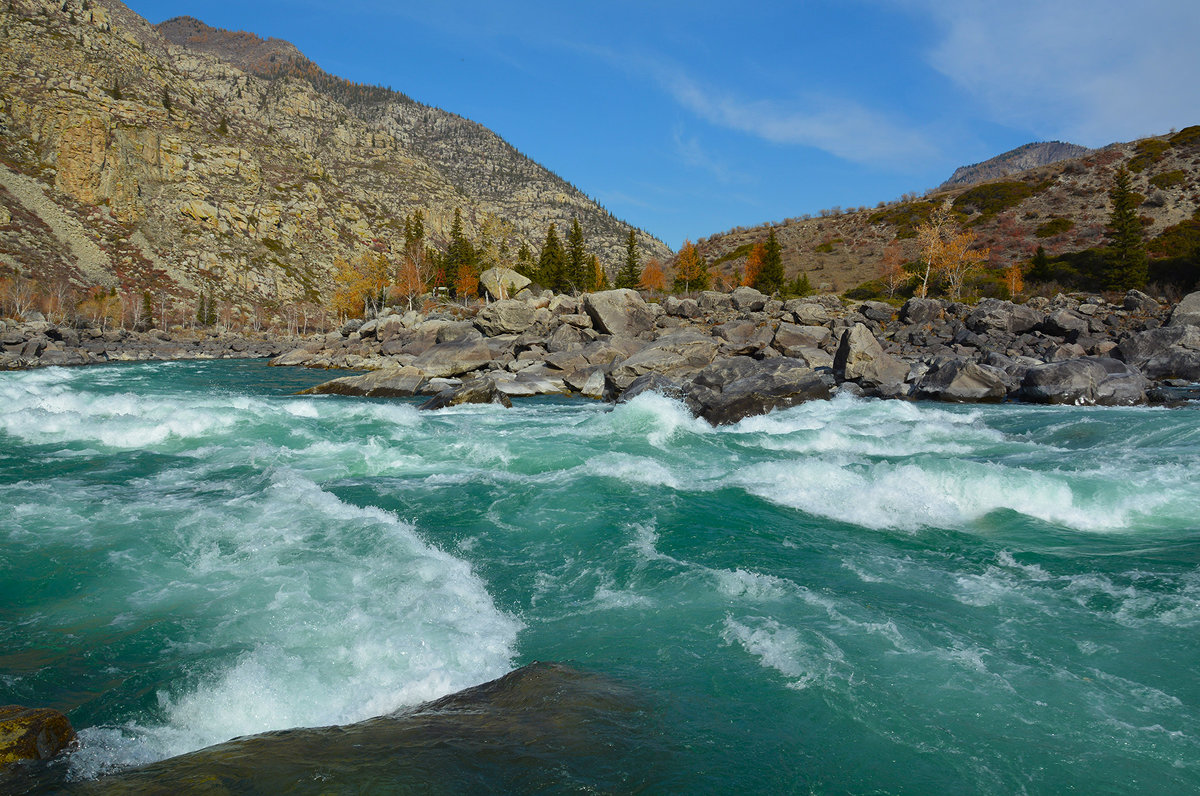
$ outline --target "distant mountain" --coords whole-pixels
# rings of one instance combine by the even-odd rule
[[[324,72],[289,42],[212,28],[191,17],[152,26],[117,0],[13,0],[0,4],[0,271],[83,287],[102,284],[132,294],[148,290],[185,308],[202,289],[237,305],[277,307],[289,301],[320,301],[329,294],[335,262],[370,251],[397,252],[403,247],[405,215],[422,210],[430,243],[445,244],[456,208],[461,208],[466,236],[506,242],[510,256],[524,241],[537,251],[551,222],[564,229],[578,217],[589,249],[612,271],[621,263],[630,226],[480,124],[420,103],[390,89],[355,84]],[[666,244],[637,230],[643,256],[670,257]]]
[[[942,201],[950,201],[965,225],[976,234],[979,247],[990,247],[990,263],[996,267],[1027,260],[1040,244],[1052,255],[1103,246],[1110,207],[1108,196],[1116,170],[1125,165],[1132,173],[1132,188],[1142,196],[1140,212],[1152,258],[1191,254],[1200,238],[1200,125],[1171,134],[1111,146],[972,185],[955,185],[871,208],[825,211],[818,217],[804,217],[748,228],[738,228],[696,241],[699,252],[726,275],[743,268],[750,247],[774,230],[781,245],[787,278],[806,271],[812,284],[837,293],[879,276],[885,247],[897,240],[905,260],[918,259],[914,228]]]
[[[977,164],[959,167],[939,188],[947,188],[969,185],[1000,178],[1013,174],[1064,160],[1081,157],[1090,152],[1088,148],[1068,143],[1055,141],[1051,142],[1029,143]]]

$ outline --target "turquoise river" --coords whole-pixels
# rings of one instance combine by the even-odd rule
[[[464,773],[451,764],[384,774],[349,755],[322,773],[224,784],[228,793],[523,792],[894,794],[1182,794],[1200,791],[1200,409],[961,406],[850,399],[811,403],[715,430],[669,399],[649,394],[618,406],[562,399],[419,413],[414,402],[294,395],[331,375],[229,360],[0,373],[0,703],[56,707],[81,731],[78,750],[23,784],[32,792],[105,791],[106,775],[257,732],[358,722],[486,682],[533,661],[558,661],[626,688],[638,707],[613,725],[595,721],[589,745],[530,755],[502,750]]]

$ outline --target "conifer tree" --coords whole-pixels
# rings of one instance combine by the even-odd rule
[[[518,250],[514,267],[515,270],[522,275],[532,280],[536,280],[538,276],[537,271],[537,265],[534,260],[533,253],[526,242],[522,241]]]
[[[1028,274],[1030,280],[1036,282],[1049,282],[1053,277],[1050,268],[1050,263],[1043,245],[1039,245],[1036,250],[1034,255],[1031,260],[1031,267]]]
[[[591,289],[592,275],[589,268],[590,264],[586,254],[583,232],[577,218],[573,218],[571,227],[567,237],[567,269],[569,288],[579,291],[586,291]]]
[[[752,286],[761,292],[769,295],[778,292],[783,288],[784,278],[784,272],[781,253],[781,248],[777,240],[773,227],[764,246],[760,268]]]
[[[1138,201],[1130,185],[1130,173],[1123,167],[1116,173],[1109,197],[1113,206],[1107,230],[1109,243],[1108,261],[1104,279],[1106,288],[1117,290],[1125,290],[1144,287],[1147,280],[1147,257],[1144,243],[1142,226],[1136,212]]]
[[[636,235],[634,231],[630,230],[627,240],[625,261],[615,280],[615,287],[620,288],[636,289],[639,285],[641,272],[638,263],[638,255]]]
[[[558,292],[564,292],[566,281],[566,256],[557,234],[556,227],[552,222],[549,226],[539,259],[538,266],[538,280],[545,287]]]

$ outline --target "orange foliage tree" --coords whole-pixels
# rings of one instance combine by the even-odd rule
[[[335,261],[334,288],[331,304],[334,311],[347,317],[359,317],[382,308],[387,289],[391,266],[382,252],[366,251],[349,262],[339,257]]]
[[[667,280],[662,264],[656,258],[652,258],[647,262],[642,271],[639,286],[644,289],[657,292],[663,292],[666,290]]]
[[[951,206],[948,200],[932,212],[929,219],[917,228],[917,237],[924,261],[924,270],[918,293],[920,297],[927,297],[929,280],[932,275],[939,275],[946,279],[949,296],[956,300],[961,297],[962,288],[966,280],[989,257],[989,250],[974,250],[975,233],[971,231],[960,231]]]
[[[745,272],[740,285],[749,286],[753,286],[758,277],[761,270],[765,253],[765,245],[761,242],[756,242],[751,249],[747,257],[745,267]]]
[[[674,289],[678,292],[689,292],[693,290],[708,290],[710,279],[707,264],[693,243],[686,240],[677,258],[674,282]]]

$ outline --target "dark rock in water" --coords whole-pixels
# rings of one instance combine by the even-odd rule
[[[917,387],[915,397],[948,402],[961,402],[966,403],[1003,401],[1008,391],[1003,371],[986,365],[981,365],[969,360],[954,360],[945,363],[925,375]]]
[[[419,407],[420,410],[434,410],[464,404],[499,404],[507,408],[512,408],[512,403],[508,396],[497,388],[496,382],[489,378],[477,378],[455,387],[451,387],[441,391]]]
[[[685,397],[693,413],[715,426],[735,423],[746,417],[764,414],[773,410],[791,407],[812,400],[828,399],[834,386],[832,376],[815,371],[803,361],[782,357],[765,360],[754,360],[747,357],[737,357],[714,365],[699,374]]]
[[[1157,328],[1133,334],[1121,341],[1115,350],[1117,356],[1140,370],[1148,377],[1154,379],[1180,378],[1190,380],[1200,380],[1200,326],[1182,325]]]
[[[671,398],[680,399],[684,398],[684,384],[678,380],[656,372],[648,372],[637,378],[620,394],[619,403],[627,402],[645,392],[654,392]]]
[[[1020,389],[1020,399],[1035,403],[1094,405],[1126,405],[1144,403],[1146,399],[1147,380],[1139,371],[1121,361],[1105,357],[1085,357],[1033,366],[1026,373]]]
[[[424,374],[419,369],[411,367],[402,367],[375,371],[361,375],[340,378],[303,390],[298,394],[327,394],[374,397],[409,397],[419,394],[426,380]]]
[[[554,663],[533,663],[494,681],[397,713],[346,726],[287,730],[242,738],[91,782],[65,783],[58,793],[255,793],[455,793],[644,792],[657,761],[667,754],[653,704],[632,688],[605,677]]]
[[[1183,326],[1200,326],[1200,291],[1186,295],[1172,311],[1168,325],[1172,327]]]
[[[47,760],[58,754],[69,746],[76,736],[67,717],[56,710],[45,708],[31,708],[13,705],[0,707],[0,771],[13,764],[25,760]],[[0,778],[0,790],[5,785]]]

